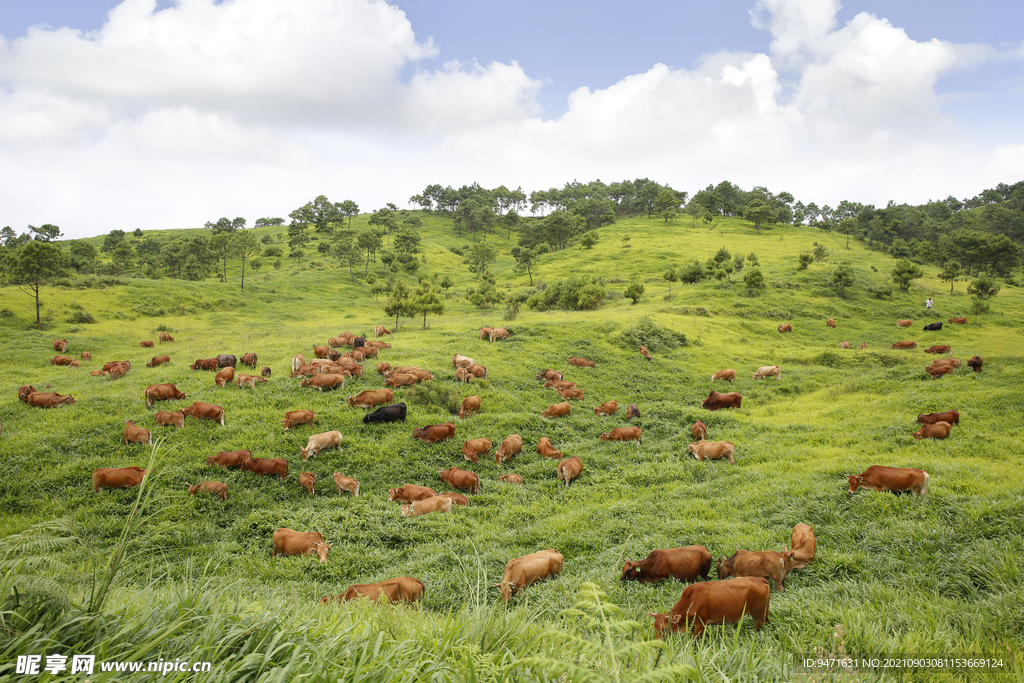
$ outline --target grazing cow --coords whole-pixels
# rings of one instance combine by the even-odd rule
[[[240,389],[244,386],[254,389],[257,381],[266,384],[267,380],[260,376],[245,374],[240,374],[236,380],[237,385]]]
[[[447,513],[451,511],[453,504],[453,500],[445,496],[435,496],[422,500],[413,502],[401,508],[401,516],[406,517],[412,517],[419,516],[435,512]]]
[[[793,529],[791,537],[791,558],[787,563],[787,571],[791,569],[801,569],[807,566],[815,558],[816,540],[813,530],[809,525],[802,523],[798,523]]]
[[[474,360],[472,358],[464,356],[457,354],[453,355],[453,370],[460,367],[469,369],[474,364]]]
[[[700,638],[707,625],[730,623],[738,623],[744,615],[752,615],[756,631],[769,621],[770,585],[764,577],[745,577],[727,581],[713,581],[692,584],[685,589],[679,601],[668,614],[647,613],[655,620],[654,625],[658,637],[663,638],[668,631],[676,632],[690,628],[694,638]]]
[[[512,559],[507,564],[500,582],[493,585],[500,588],[500,596],[502,601],[507,604],[512,595],[520,592],[529,586],[540,581],[557,576],[561,573],[564,561],[563,555],[556,550],[548,549]]]
[[[653,359],[648,350],[644,345],[639,345],[639,352],[645,359],[649,361],[653,360]]]
[[[781,553],[774,551],[755,551],[737,550],[731,558],[720,557],[717,564],[718,579],[722,580],[732,577],[763,577],[773,581],[776,589],[782,592],[786,591],[783,584],[787,572],[786,567],[787,563],[792,556],[792,550]]]
[[[45,393],[37,391],[33,386],[22,386],[19,390],[19,399],[34,407],[52,408],[76,403],[75,399],[70,395],[61,395],[58,393]]]
[[[942,329],[943,322],[935,322],[924,326],[923,330],[928,331],[938,331]]]
[[[933,354],[943,354],[951,352],[951,346],[947,345],[934,345],[924,350],[924,353]]]
[[[348,346],[352,340],[350,338],[336,337],[331,337],[328,341],[328,347],[335,348],[343,346]]]
[[[58,339],[54,340],[52,345],[54,350],[60,353],[66,353],[68,346],[68,341],[64,339]]]
[[[561,417],[571,415],[571,405],[566,402],[555,404],[550,405],[548,409],[542,411],[542,417]]]
[[[227,469],[230,467],[239,466],[252,459],[251,450],[240,450],[238,451],[224,451],[218,452],[216,456],[207,457],[206,462],[207,467],[217,465]]]
[[[464,419],[474,411],[479,413],[481,409],[481,398],[475,395],[464,398],[462,402],[459,414],[460,419]]]
[[[908,320],[896,320],[897,327],[906,328],[910,328],[913,324],[913,320],[906,319]]]
[[[711,391],[708,398],[702,402],[702,408],[714,411],[723,408],[741,408],[742,396],[739,392],[722,393]]]
[[[849,349],[850,345],[848,341],[841,341],[839,345],[840,349]]]
[[[230,367],[234,368],[237,364],[237,359],[235,355],[229,354],[221,354],[216,357],[218,363],[218,367],[222,368],[231,366]]]
[[[778,333],[792,333],[792,325],[788,323],[778,325]]]
[[[753,374],[752,379],[762,379],[768,377],[775,376],[779,381],[781,378],[781,370],[780,366],[762,366]]]
[[[379,337],[385,335],[389,335],[393,336],[392,331],[387,328],[388,327],[382,326],[376,326],[374,329],[374,336]]]
[[[91,361],[92,359],[91,353],[88,351],[85,351],[81,352],[81,359],[85,361]]]
[[[431,444],[441,440],[452,438],[455,436],[455,424],[450,422],[440,424],[430,425],[420,428],[415,428],[411,438],[420,440],[421,442]]]
[[[617,428],[613,429],[608,433],[603,433],[599,436],[599,440],[604,441],[619,441],[636,440],[638,444],[642,443],[642,431],[640,427],[630,427],[626,428]]]
[[[476,473],[469,471],[460,469],[453,466],[447,469],[439,471],[439,479],[448,484],[453,488],[462,490],[466,490],[471,494],[477,494],[480,492],[481,482],[479,477]]]
[[[257,475],[271,475],[275,474],[279,475],[281,481],[286,480],[289,464],[287,460],[282,458],[252,458],[247,460],[243,460],[240,464],[240,471],[250,471]]]
[[[403,503],[410,503],[414,501],[427,499],[438,495],[435,490],[429,487],[406,484],[398,488],[389,489],[389,495],[388,500]]]
[[[482,340],[486,338],[489,339],[490,337],[490,332],[495,328],[491,327],[483,327],[478,330],[478,338]]]
[[[475,377],[482,379],[486,379],[488,374],[486,367],[478,364],[473,364],[469,369],[470,373]]]
[[[299,478],[299,484],[306,489],[309,495],[315,495],[315,487],[316,475],[311,472],[301,472]]]
[[[413,577],[405,576],[371,584],[358,584],[350,586],[346,591],[343,600],[348,601],[365,598],[378,603],[383,599],[390,603],[405,602],[411,604],[421,600],[424,594],[424,584],[420,580]]]
[[[367,340],[365,336],[360,336],[358,337],[353,337],[351,341],[351,345],[352,349],[357,349],[365,346]]]
[[[367,358],[374,358],[378,357],[379,350],[377,347],[369,346],[364,346],[351,352],[353,359],[361,362]]]
[[[340,387],[344,388],[345,376],[341,374],[315,374],[300,381],[300,387],[312,386],[322,392],[325,389],[334,389]]]
[[[319,425],[319,421],[315,416],[314,410],[304,409],[305,410],[288,411],[285,415],[285,419],[282,421],[286,431],[295,426],[303,424],[307,424],[311,425],[315,422]]]
[[[386,376],[391,368],[391,364],[384,362],[378,362],[376,367],[378,374]]]
[[[460,367],[456,368],[455,375],[458,382],[463,383],[468,383],[472,380],[473,376],[471,372],[466,368]]]
[[[268,367],[264,366],[261,370],[261,376],[265,378],[269,378],[270,377],[272,372],[270,367]]]
[[[98,492],[105,487],[110,488],[131,488],[140,485],[148,471],[134,466],[123,468],[100,468],[93,471],[92,479],[94,490]]]
[[[862,342],[859,348],[862,350],[867,349],[868,345],[866,342]]]
[[[924,438],[944,439],[949,436],[952,425],[948,422],[943,421],[939,421],[934,423],[922,425],[921,429],[913,434],[914,439],[917,440]]]
[[[596,363],[588,359],[580,357],[571,357],[569,360],[569,364],[574,366],[583,367],[596,367]]]
[[[464,506],[470,506],[470,501],[466,496],[452,492],[439,494],[438,495],[450,498],[455,505]]]
[[[947,422],[951,424],[958,424],[960,415],[958,411],[954,410],[950,410],[938,413],[918,414],[917,422],[923,424],[934,424],[941,421]]]
[[[502,327],[492,328],[489,333],[489,338],[492,343],[496,340],[508,338],[510,336],[510,332],[506,328]]]
[[[386,423],[398,421],[405,421],[407,413],[407,405],[403,402],[379,408],[371,413],[365,414],[362,421],[364,424],[377,423]]]
[[[142,341],[140,342],[140,346],[144,348],[153,348],[154,346],[154,342],[150,340],[146,340],[148,341]]]
[[[149,430],[135,425],[134,421],[128,420],[126,424],[124,435],[125,444],[133,443],[148,444],[152,443],[152,435]]]
[[[617,412],[619,404],[615,401],[608,401],[593,409],[595,414],[609,416]]]
[[[836,324],[834,319],[830,317],[827,321],[827,326],[831,328],[836,328]]]
[[[164,363],[170,362],[170,357],[166,355],[161,356],[157,356],[152,358],[150,362],[146,364],[146,367],[157,367]]]
[[[692,427],[692,435],[698,442],[706,440],[707,430],[706,425],[701,421],[698,420]]]
[[[127,366],[123,364],[114,364],[109,371],[109,377],[111,381],[119,379],[125,375],[128,370]]]
[[[712,381],[719,380],[724,380],[735,381],[736,377],[736,369],[726,369],[724,370],[720,370],[711,376]]]
[[[706,459],[715,460],[725,457],[731,464],[735,464],[734,456],[735,448],[733,443],[726,441],[711,442],[707,441],[701,441],[694,443],[689,443],[688,452],[695,457],[698,461],[702,461]]]
[[[353,362],[344,362],[341,367],[341,374],[342,374],[348,377],[355,376],[361,378],[363,370],[360,364]]]
[[[546,388],[555,388],[556,391],[566,389],[573,389],[577,386],[575,382],[564,380],[548,380],[543,386]]]
[[[917,347],[916,341],[898,341],[892,345],[892,349],[904,350],[913,349]]]
[[[416,376],[407,374],[394,374],[385,381],[386,386],[396,388],[404,386],[414,386],[419,380]]]
[[[215,376],[215,385],[220,388],[224,388],[228,382],[234,380],[235,368],[231,366],[227,366],[217,372]]]
[[[951,318],[947,320],[948,323],[959,324],[968,324],[968,318],[964,317],[960,318]]]
[[[190,495],[194,497],[198,491],[207,491],[215,496],[219,497],[221,501],[226,501],[229,497],[228,487],[226,483],[217,481],[205,481],[189,487]]]
[[[584,393],[582,390],[575,388],[557,389],[558,394],[564,399],[569,400],[578,400],[580,401],[584,400]]]
[[[938,367],[944,365],[948,365],[958,369],[961,367],[961,360],[958,358],[941,358],[933,361],[930,367]]]
[[[255,369],[258,361],[258,357],[256,353],[247,352],[241,356],[240,362],[244,365],[247,365]]]
[[[314,356],[317,358],[327,358],[330,351],[330,346],[314,346]]]
[[[172,427],[182,428],[184,424],[184,414],[180,411],[158,411],[154,416],[158,426],[174,426]]]
[[[888,491],[896,493],[906,491],[912,491],[918,496],[926,494],[930,476],[924,470],[913,468],[897,468],[873,465],[859,475],[844,475],[849,481],[849,493],[853,494],[859,487],[872,488],[877,492]]]
[[[708,549],[700,544],[670,549],[658,549],[651,551],[647,557],[637,562],[627,558],[619,582],[634,581],[645,583],[657,583],[670,576],[682,582],[694,582],[699,576],[707,580],[712,563],[712,556]]]
[[[158,338],[160,343],[167,342],[175,342],[174,338],[168,333],[160,333]]]
[[[482,438],[464,441],[461,452],[466,460],[472,462],[478,462],[481,454],[486,456],[493,444],[490,439]]]
[[[522,437],[518,434],[512,434],[503,440],[499,448],[496,452],[495,459],[495,464],[500,465],[511,460],[512,457],[520,452],[522,447]]]
[[[539,373],[536,377],[536,379],[541,380],[541,379],[548,380],[562,380],[563,376],[561,372],[548,368]]]
[[[322,534],[318,532],[300,532],[285,528],[279,528],[272,534],[273,550],[271,556],[275,557],[279,554],[289,556],[312,554],[317,555],[321,564],[325,563],[332,544],[325,543]]]
[[[194,370],[218,370],[218,364],[216,358],[212,359],[198,359],[189,367]]]
[[[342,444],[342,435],[340,431],[331,431],[313,435],[308,438],[306,447],[299,450],[304,462],[310,457],[318,455],[320,451],[332,448],[337,448],[340,452]]]
[[[968,361],[967,366],[973,369],[973,371],[978,373],[982,372],[983,360],[981,357],[976,355],[972,359]]]
[[[223,426],[225,413],[221,406],[204,402],[196,401],[190,406],[180,409],[184,414],[197,419],[206,419],[218,422]]]
[[[333,479],[337,487],[339,497],[342,493],[342,491],[347,491],[355,497],[358,497],[359,493],[359,482],[353,478],[346,477],[339,472],[333,472]]]
[[[68,356],[62,356],[58,355],[50,360],[50,363],[55,365],[62,366],[70,366],[72,362],[72,358]]]
[[[367,348],[373,348],[379,350],[388,349],[393,348],[392,344],[383,341],[379,341],[367,340],[364,346]]]
[[[630,404],[626,412],[626,419],[630,420],[641,417],[640,409],[634,404]]]
[[[300,354],[293,357],[292,362],[292,368],[293,372],[302,366],[307,364],[304,355]]]
[[[577,456],[572,457],[561,461],[556,470],[556,476],[559,481],[564,481],[567,488],[570,485],[571,481],[580,476],[582,469],[582,464],[581,459]]]
[[[355,396],[347,398],[347,405],[357,407],[369,409],[379,405],[383,405],[390,404],[394,399],[394,392],[390,389],[382,389],[378,390],[366,390],[361,392]]]
[[[101,370],[108,371],[118,366],[122,366],[126,370],[130,369],[131,365],[130,361],[124,360],[126,361],[114,361],[104,364]]]
[[[537,452],[545,458],[561,458],[563,453],[553,447],[549,438],[547,437],[540,437]]]
[[[522,485],[524,482],[523,478],[521,475],[514,473],[508,473],[498,476],[498,481],[507,483],[515,485]]]
[[[942,365],[934,366],[925,367],[927,373],[934,378],[937,378],[943,375],[954,373],[956,368],[952,365]]]

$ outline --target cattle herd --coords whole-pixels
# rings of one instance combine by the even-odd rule
[[[672,631],[690,631],[699,637],[707,624],[735,623],[750,613],[758,630],[768,620],[770,586],[781,592],[788,572],[806,567],[815,557],[816,540],[812,528],[801,522],[793,528],[789,551],[738,551],[717,561],[717,581],[708,581],[713,555],[702,545],[655,550],[638,563],[627,558],[619,580],[652,583],[671,577],[690,584],[669,613],[650,613],[659,636]],[[289,377],[320,391],[343,388],[347,378],[364,376],[362,363],[393,345],[345,332],[314,348],[314,358],[307,362],[302,354],[294,356]],[[467,495],[480,494],[483,483],[478,473],[453,466],[438,471],[438,479],[454,491],[439,493],[429,485],[405,484],[388,490],[388,500],[400,503],[403,518],[445,512],[471,504]],[[414,366],[394,366],[378,359],[376,371],[384,380],[384,388],[364,390],[346,400],[347,406],[366,410],[363,424],[406,422],[407,404],[395,401],[395,389],[435,380],[433,372]],[[560,575],[565,557],[555,549],[547,549],[510,560],[497,587],[504,602],[533,583]],[[850,495],[860,487],[925,496],[930,475],[921,469],[873,465],[859,475],[847,475]],[[324,603],[362,598],[395,602],[417,602],[424,595],[424,584],[414,577],[400,577],[379,583],[351,585],[343,595],[323,597]],[[206,458],[206,466],[227,468],[288,479],[288,458],[255,458],[249,450],[223,451]],[[314,554],[324,564],[332,547],[320,533],[281,528],[272,533],[272,556]],[[259,375],[235,374],[239,359],[229,353],[191,363],[192,370],[215,371],[214,384],[220,388],[233,381],[241,388],[267,382],[272,370],[265,366]],[[564,399],[542,411],[542,417],[556,419],[571,416],[572,402],[583,402],[584,391],[558,371],[548,367],[535,376]],[[724,459],[735,465],[736,446],[730,441],[707,441],[708,427],[699,420],[690,428],[694,439],[687,452],[699,461]],[[156,411],[155,424],[183,428],[186,416],[225,424],[225,410],[219,405],[196,401],[175,411]],[[547,436],[540,438],[535,450],[544,458],[559,460],[554,475],[567,488],[585,469],[580,456],[564,457]],[[92,475],[93,489],[138,487],[148,471],[138,467],[98,468]],[[958,410],[918,415],[921,428],[912,438],[947,438],[960,419]],[[327,449],[342,449],[342,433],[335,430],[311,434],[300,453],[303,463]],[[30,406],[51,408],[75,404],[75,398],[22,386],[18,398]],[[488,369],[467,356],[455,354],[451,364],[456,381],[467,383],[488,377]],[[457,429],[454,421],[413,428],[411,437],[427,444],[455,438]],[[158,401],[185,401],[187,396],[170,382],[148,385],[143,397],[147,411]],[[498,443],[493,455],[497,466],[509,463],[523,451],[523,438],[512,433]],[[460,453],[470,464],[489,456],[496,443],[487,438],[465,439]],[[740,392],[711,392],[701,405],[706,410],[742,407]],[[597,436],[599,441],[643,441],[640,426],[619,426]],[[312,409],[287,411],[282,422],[286,430],[320,423]],[[124,444],[152,444],[152,432],[129,419],[124,430]],[[188,488],[191,496],[204,491],[225,502],[229,497],[228,485],[219,481],[203,481]],[[332,475],[339,495],[359,496],[360,481],[335,471]],[[131,361],[112,361],[91,374],[116,380],[131,369]],[[939,358],[925,370],[936,379],[961,367],[959,358]],[[481,396],[464,397],[459,414],[460,422],[483,410]],[[484,327],[477,336],[492,343],[510,336],[508,329]],[[762,366],[752,373],[754,381],[772,377],[781,382],[780,366]],[[305,471],[299,474],[300,489],[315,496],[317,474]],[[618,414],[619,402],[611,400],[594,407],[594,414],[609,417]],[[711,374],[711,380],[736,382],[737,370],[728,368]],[[572,368],[596,368],[595,361],[574,356],[567,361]],[[518,486],[527,483],[520,474],[504,473],[497,480]],[[79,361],[59,354],[50,361],[54,365],[80,367]],[[254,352],[241,355],[241,364],[256,369],[258,358]],[[951,354],[949,345],[932,345],[925,354]],[[154,357],[146,366],[153,369],[171,361],[168,355]],[[630,403],[624,417],[628,421],[640,416],[639,407]],[[975,372],[981,372],[983,360],[976,355],[966,364]],[[68,350],[68,340],[55,340],[52,348],[62,354]],[[900,340],[893,349],[914,349],[917,342]],[[386,327],[377,326],[375,336],[392,335]],[[779,333],[792,333],[792,324],[780,324]],[[638,350],[647,361],[654,359],[643,345]],[[925,326],[926,331],[941,331],[941,322]],[[173,342],[171,335],[161,332],[159,342]],[[912,320],[899,320],[898,327],[910,327]],[[81,352],[81,360],[91,361],[91,353]],[[142,341],[140,346],[151,349],[153,341]],[[965,323],[967,319],[953,318],[949,323]],[[826,325],[836,328],[835,319],[829,318]],[[345,345],[351,348],[344,353],[335,350]]]

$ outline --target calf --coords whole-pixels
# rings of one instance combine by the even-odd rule
[[[552,549],[537,552],[510,560],[507,564],[500,582],[493,585],[500,588],[500,598],[506,604],[514,593],[520,592],[532,584],[560,575],[564,562],[564,558],[561,553]]]
[[[548,409],[542,411],[542,417],[561,417],[571,415],[571,405],[566,402],[550,405]]]
[[[411,604],[421,600],[425,591],[423,582],[413,577],[404,576],[373,584],[357,584],[349,587],[343,597],[344,601],[348,601],[365,598],[377,603],[385,600],[390,603],[405,602]]]
[[[913,433],[913,439],[918,440],[924,438],[944,439],[948,437],[952,426],[949,422],[939,421],[932,424],[924,424],[919,431]]]
[[[556,470],[557,479],[564,482],[567,488],[570,485],[571,481],[580,476],[582,469],[582,464],[581,460],[577,455],[560,462]]]
[[[226,501],[229,497],[228,487],[226,483],[217,481],[204,481],[197,485],[189,487],[190,495],[194,497],[198,491],[207,491],[215,496],[219,497],[221,501]]]
[[[951,346],[947,345],[934,345],[925,350],[924,353],[933,354],[945,354],[951,352]]]
[[[306,447],[299,450],[304,462],[310,457],[318,455],[320,451],[332,448],[336,448],[340,451],[342,443],[342,434],[338,431],[331,431],[313,435],[309,437]]]
[[[873,465],[859,475],[844,475],[849,481],[849,493],[853,494],[859,487],[872,488],[877,492],[886,491],[897,493],[905,491],[913,491],[918,497],[926,494],[930,476],[924,470],[913,468],[897,468]]]
[[[978,373],[982,372],[983,360],[981,357],[976,355],[968,361],[967,366],[973,369],[974,372]]]
[[[458,367],[455,372],[455,376],[458,382],[463,383],[468,383],[472,380],[473,376],[469,369],[462,367]]]
[[[677,548],[653,550],[645,559],[635,562],[627,557],[619,582],[634,581],[645,583],[654,583],[659,582],[670,576],[682,582],[691,582],[696,580],[699,576],[707,580],[712,563],[712,557],[708,549],[700,544]]]
[[[464,506],[469,506],[470,504],[469,499],[464,495],[451,492],[439,494],[438,495],[450,498],[455,505]]]
[[[355,497],[358,497],[359,493],[359,482],[355,479],[343,476],[340,472],[333,472],[333,479],[337,487],[339,497],[342,493],[342,491],[347,491]]]
[[[164,363],[170,362],[169,356],[165,355],[161,356],[152,357],[151,361],[146,364],[146,367],[157,367]]]
[[[951,424],[958,424],[960,415],[958,411],[954,410],[950,410],[938,413],[918,414],[917,422],[923,424],[934,424],[941,421],[947,422]]]
[[[288,461],[282,458],[252,458],[244,461],[240,464],[241,471],[250,471],[257,475],[271,475],[275,474],[279,475],[281,482],[286,479],[289,466]]]
[[[850,345],[848,341],[841,341],[839,345],[840,349],[849,349]]]
[[[583,367],[596,367],[596,363],[588,359],[580,357],[571,357],[569,360],[569,364],[574,366]]]
[[[475,473],[470,471],[462,470],[453,466],[447,469],[439,471],[439,479],[456,489],[465,490],[472,494],[479,494],[481,485],[479,476]]]
[[[155,419],[158,426],[171,426],[179,428],[182,428],[184,424],[184,413],[180,411],[158,411],[154,416]]]
[[[537,452],[545,458],[561,458],[563,453],[553,447],[549,438],[547,437],[540,437]]]
[[[836,326],[835,320],[833,318],[829,318],[827,321],[827,326],[831,328],[835,328]]]
[[[94,490],[98,492],[105,487],[110,488],[131,488],[140,485],[148,471],[135,466],[123,468],[100,468],[93,471],[92,479]]]
[[[389,406],[385,406],[365,415],[362,420],[363,424],[378,423],[388,423],[396,421],[405,421],[407,414],[407,407],[404,402],[394,404]]]
[[[315,485],[316,477],[314,473],[310,472],[302,472],[299,476],[299,484],[306,489],[309,495],[315,495]]]
[[[690,628],[694,638],[700,638],[707,625],[739,622],[747,613],[753,617],[755,630],[760,630],[764,623],[768,623],[770,588],[767,580],[762,577],[745,577],[731,580],[696,583],[689,586],[684,590],[679,601],[668,614],[647,613],[655,620],[654,627],[659,638],[663,638],[667,631],[676,632]]]
[[[60,353],[66,353],[68,346],[68,341],[64,339],[58,339],[53,341],[52,345],[54,350]]]
[[[762,379],[768,377],[775,376],[779,381],[781,378],[781,370],[780,366],[762,366],[754,373],[752,379]]]
[[[627,428],[617,428],[613,429],[608,433],[603,433],[599,436],[599,440],[604,441],[617,441],[636,440],[638,444],[642,443],[642,431],[640,427],[631,427]]]
[[[401,508],[401,516],[406,517],[420,516],[434,512],[439,512],[446,513],[451,511],[453,504],[453,500],[445,496],[435,496],[423,500],[415,501]]]
[[[207,467],[217,465],[227,469],[234,466],[240,466],[244,463],[252,459],[251,450],[240,450],[238,451],[223,451],[214,456],[207,457],[206,462]]]
[[[736,377],[736,369],[723,369],[725,370],[720,370],[711,376],[712,381],[720,380],[724,380],[735,381]]]
[[[778,333],[791,333],[793,328],[791,324],[787,323],[778,325]]]
[[[234,380],[235,368],[231,366],[227,366],[216,373],[214,381],[216,386],[223,389],[227,383]]]
[[[495,464],[500,465],[511,460],[512,457],[520,452],[522,447],[522,437],[518,434],[512,434],[503,440],[499,448],[496,452],[495,459]]]
[[[913,320],[905,319],[907,320],[896,320],[897,327],[904,328],[910,328],[913,324]]]
[[[415,428],[412,437],[426,443],[431,444],[441,440],[452,438],[455,436],[455,424],[449,422],[436,425],[431,425],[420,428]]]
[[[499,476],[498,481],[507,483],[515,485],[522,485],[524,482],[523,478],[521,475],[513,473],[508,473]]]
[[[377,369],[378,374],[386,376],[390,370],[392,366],[388,363],[384,362],[378,362],[376,366],[376,371]]]
[[[787,571],[791,569],[801,569],[807,566],[815,558],[816,540],[813,530],[809,525],[802,523],[798,523],[793,529],[791,537],[791,548],[792,554],[790,559],[787,564]]]
[[[642,417],[640,411],[635,404],[630,404],[626,412],[626,419],[631,420],[634,418]]]
[[[256,382],[266,383],[268,381],[260,376],[245,374],[240,374],[236,380],[237,385],[240,389],[244,386],[254,389]]]
[[[470,372],[474,377],[482,379],[486,379],[488,375],[487,367],[477,364],[473,364],[469,369]]]
[[[639,350],[640,354],[648,361],[654,360],[645,345],[640,345]]]
[[[322,534],[318,532],[300,532],[285,528],[279,528],[274,533],[272,538],[273,544],[273,550],[271,556],[275,557],[279,554],[290,556],[313,554],[317,555],[321,564],[325,563],[330,549],[333,545],[325,543]]]
[[[773,581],[777,590],[785,592],[783,583],[786,576],[786,563],[792,556],[792,550],[781,553],[774,551],[755,551],[737,550],[732,557],[727,559],[723,556],[718,561],[717,567],[718,579],[721,580],[732,577],[764,577]]]
[[[481,398],[475,395],[464,398],[462,402],[459,414],[460,419],[464,419],[473,412],[479,413],[481,409]]]
[[[464,441],[461,452],[466,460],[472,462],[478,462],[480,454],[486,456],[492,445],[492,441],[483,437],[478,439],[468,440]]]
[[[437,495],[436,491],[429,487],[407,484],[397,488],[389,489],[389,493],[388,500],[404,503],[408,503],[433,497]]]
[[[319,421],[315,416],[314,410],[305,409],[303,410],[289,411],[285,413],[285,418],[282,422],[286,431],[295,426],[305,424],[311,425],[315,422],[319,425]]]
[[[694,438],[698,441],[704,441],[707,434],[707,430],[706,426],[703,422],[698,420],[693,426],[691,431]]]
[[[270,367],[266,367],[266,366],[261,369],[261,373],[260,373],[262,377],[268,378],[270,377],[272,372]]]
[[[715,460],[725,457],[731,464],[735,464],[734,455],[735,446],[731,442],[725,441],[712,442],[704,441],[689,444],[688,452],[695,457],[698,461],[702,461],[706,459]]]
[[[148,444],[152,443],[152,436],[149,430],[141,427],[137,427],[133,421],[129,420],[126,424],[124,435],[125,444],[133,443]]]
[[[91,361],[92,359],[91,353],[88,351],[85,351],[81,352],[81,359],[85,361]]]

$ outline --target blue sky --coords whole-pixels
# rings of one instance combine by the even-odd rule
[[[143,220],[151,227],[189,227],[223,215],[282,215],[318,194],[356,200],[364,210],[404,200],[431,182],[521,185],[527,191],[598,177],[608,181],[645,175],[691,192],[722,179],[789,191],[805,201],[918,202],[951,194],[962,197],[1024,177],[1024,142],[1019,113],[1024,102],[1024,3],[1013,2],[779,0],[700,2],[515,2],[398,0],[390,7],[367,0],[311,0],[286,5],[274,0],[210,1],[1,0],[0,19],[0,167],[0,224],[58,222],[69,233],[92,234]],[[138,209],[112,216],[111,205]]]

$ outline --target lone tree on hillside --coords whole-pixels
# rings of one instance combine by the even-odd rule
[[[261,251],[260,244],[256,237],[251,231],[241,230],[235,234],[231,244],[232,253],[241,260],[242,269],[241,272],[241,289],[244,293],[245,267],[247,261],[259,255]],[[250,264],[255,266],[255,262]]]
[[[638,281],[633,280],[627,287],[624,292],[624,297],[631,299],[634,306],[642,297],[645,290],[644,285]]]
[[[426,317],[429,312],[438,315],[444,314],[445,306],[444,300],[436,285],[428,280],[423,280],[418,286],[415,291],[412,301],[412,307],[417,313],[423,313],[423,329],[426,329]]]
[[[30,241],[16,251],[11,260],[10,270],[12,281],[27,294],[34,296],[36,305],[36,324],[40,324],[40,290],[64,272],[65,266],[63,253],[59,247],[50,242]]]
[[[529,248],[518,246],[513,247],[510,253],[516,261],[515,269],[519,271],[526,270],[530,278],[530,286],[533,287],[532,272],[532,268],[541,255],[548,251],[547,244],[543,243],[533,248]]]
[[[912,281],[919,278],[923,277],[924,273],[921,269],[908,259],[904,258],[898,260],[895,266],[891,272],[891,276],[894,283],[897,284],[902,291],[907,291]]]
[[[850,236],[856,232],[859,226],[857,219],[851,217],[841,220],[837,229],[841,234],[845,234],[847,236],[846,249],[850,249],[849,244]]]
[[[798,269],[807,269],[814,259],[812,255],[808,253],[801,253],[798,258],[799,262]]]
[[[387,316],[395,315],[395,330],[398,330],[400,316],[412,317],[418,312],[413,306],[411,292],[408,285],[403,280],[397,280],[392,288],[387,302],[384,306],[384,311]]]
[[[840,296],[844,296],[846,288],[852,285],[855,279],[855,274],[853,269],[849,262],[842,262],[833,273],[831,281],[833,285],[838,287]]]
[[[209,248],[223,264],[222,277],[223,281],[227,283],[226,270],[227,261],[232,253],[232,243],[237,234],[232,231],[222,231],[216,233],[209,241]]]
[[[669,284],[668,294],[666,298],[671,298],[671,292],[672,284],[678,281],[679,279],[678,271],[673,268],[669,268],[662,276]]]
[[[1001,289],[999,284],[992,278],[986,275],[982,275],[969,284],[967,290],[969,294],[981,300],[994,297]]]

